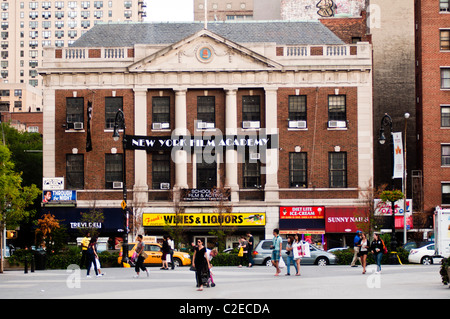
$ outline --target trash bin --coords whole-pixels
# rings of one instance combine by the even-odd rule
[[[38,270],[45,270],[46,268],[46,252],[44,251],[38,251],[34,250],[33,253],[35,265],[35,269]]]

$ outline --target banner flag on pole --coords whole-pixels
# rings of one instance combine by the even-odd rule
[[[394,142],[393,146],[394,148],[394,156],[393,179],[400,178],[404,179],[403,178],[404,170],[404,163],[403,144],[402,133],[400,132],[395,132],[391,134]]]

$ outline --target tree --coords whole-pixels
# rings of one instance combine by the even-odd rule
[[[10,229],[15,229],[22,220],[29,217],[34,214],[33,210],[26,209],[31,205],[32,205],[35,198],[41,194],[40,190],[34,185],[23,187],[21,173],[14,172],[14,165],[11,159],[11,151],[4,145],[0,145],[0,228],[0,247],[3,252],[3,234],[6,227]],[[1,274],[3,271],[3,256],[1,256],[0,269]]]
[[[51,252],[53,250],[54,240],[54,235],[57,229],[61,228],[59,222],[55,217],[55,216],[49,213],[50,214],[44,214],[41,219],[37,220],[37,228],[35,232],[37,238],[36,243],[44,242],[45,248],[47,252]]]

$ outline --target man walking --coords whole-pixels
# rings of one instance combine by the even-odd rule
[[[275,276],[279,276],[279,274],[281,271],[279,267],[279,259],[281,258],[282,244],[282,239],[279,235],[279,229],[274,229],[273,231],[273,235],[274,237],[272,241],[272,245],[271,248],[273,249],[272,254],[272,263],[275,268],[276,268],[276,272]]]
[[[252,267],[254,263],[253,258],[254,239],[250,232],[250,231],[247,232],[248,242],[247,248],[248,254],[248,263],[249,261],[248,267]]]
[[[80,264],[80,268],[84,268],[82,267],[85,266],[87,267],[88,261],[87,256],[87,252],[90,241],[90,233],[87,233],[86,235],[81,241],[82,254]]]
[[[362,232],[359,230],[358,230],[354,239],[354,255],[351,263],[351,267],[357,267],[356,262],[358,259],[361,264],[361,259],[359,256],[360,249],[361,245],[361,236]]]

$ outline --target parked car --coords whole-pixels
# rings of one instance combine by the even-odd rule
[[[411,249],[411,250],[408,257],[408,261],[411,263],[419,263],[424,265],[428,265],[433,264],[433,257],[435,254],[435,245],[436,244],[432,243],[427,245],[420,248],[415,249]]]
[[[415,249],[420,248],[427,245],[432,244],[435,242],[425,241],[420,242],[410,241],[412,242],[408,242],[402,246],[403,249],[409,252],[412,250],[410,249]]]
[[[148,256],[144,261],[144,265],[162,265],[162,259],[161,245],[157,243],[144,243],[145,245],[144,250]],[[177,251],[174,251],[173,259],[176,267],[190,265],[191,263],[190,254]],[[136,249],[137,243],[133,242],[134,243],[128,243],[128,255],[130,259]],[[118,263],[121,264],[122,260],[123,252],[123,246],[120,251],[118,259]]]
[[[311,257],[303,257],[301,260],[301,265],[307,265],[307,264],[323,266],[328,265],[332,265],[337,264],[337,257],[333,254],[320,249],[313,245],[309,243],[310,249]],[[253,252],[253,260],[256,265],[261,265],[272,266],[271,260],[272,250],[270,247],[272,244],[272,240],[261,240],[258,244]],[[286,249],[287,240],[284,239],[282,242],[282,251],[281,255],[286,262],[287,260]]]
[[[348,247],[340,247],[328,249],[327,252],[331,253],[334,252],[338,251],[342,251],[350,249],[350,247],[346,246]]]

